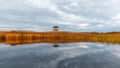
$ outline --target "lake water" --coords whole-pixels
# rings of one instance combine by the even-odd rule
[[[120,45],[118,44],[114,44],[96,43],[85,42],[81,42],[79,43],[75,43],[57,44],[53,44],[40,43],[34,44],[28,44],[22,45],[12,46],[5,44],[0,44],[0,68],[120,68]]]

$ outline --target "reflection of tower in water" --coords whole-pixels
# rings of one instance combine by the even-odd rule
[[[58,47],[60,45],[58,43],[54,43],[53,46],[54,47]]]

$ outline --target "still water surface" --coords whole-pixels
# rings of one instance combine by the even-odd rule
[[[78,43],[54,44],[56,45],[43,43],[37,44],[28,44],[22,45],[12,46],[5,44],[0,44],[0,68],[120,68],[120,45],[118,44],[114,44],[97,43],[81,42],[82,43]]]

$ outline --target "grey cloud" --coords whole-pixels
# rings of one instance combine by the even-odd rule
[[[111,30],[111,32],[113,27],[114,29],[114,30],[118,30],[119,29],[115,28],[116,26],[117,25],[112,26],[114,25],[112,24],[118,24],[117,27],[118,27],[119,23],[115,23],[118,21],[112,19],[115,15],[119,14],[120,9],[119,0],[102,0],[98,1],[94,0],[46,0],[48,1],[40,0],[18,0],[20,1],[12,0],[1,0],[0,3],[0,24],[2,25],[6,25],[10,24],[10,26],[23,25],[25,25],[32,26],[33,30],[37,30],[44,31],[49,30],[49,27],[51,27],[55,25],[59,25],[65,29],[67,30],[74,31],[94,31],[106,31]],[[83,24],[85,23],[90,25],[84,29],[80,29],[82,28],[77,25]],[[94,28],[99,28],[99,30],[97,29]]]

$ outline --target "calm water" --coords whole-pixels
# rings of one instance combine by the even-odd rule
[[[80,43],[75,43],[63,44],[59,44],[59,47],[56,43],[53,48],[53,44],[47,44],[43,43],[37,44],[30,44],[22,45],[12,46],[5,44],[0,44],[0,68],[120,68],[120,45],[105,44],[101,43],[87,43],[84,42]]]

